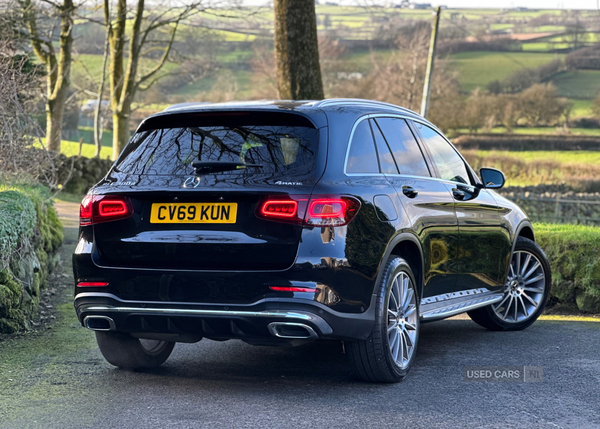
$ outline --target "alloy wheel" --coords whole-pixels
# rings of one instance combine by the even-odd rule
[[[518,323],[526,320],[533,316],[543,301],[544,294],[545,290],[546,278],[541,262],[533,253],[526,251],[516,251],[513,255],[510,266],[508,279],[504,287],[504,294],[503,298],[499,303],[491,306],[497,317],[505,322],[512,323]]]
[[[394,362],[402,369],[407,368],[415,351],[418,323],[417,316],[418,318],[415,288],[408,274],[404,272],[400,272],[394,278],[391,286],[387,312],[388,316],[388,322],[387,327],[389,348]]]

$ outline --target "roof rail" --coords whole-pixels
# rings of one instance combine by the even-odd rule
[[[409,109],[389,103],[371,100],[364,99],[342,98],[336,98],[332,99],[328,99],[320,101],[314,104],[314,107],[322,107],[330,105],[346,105],[350,104],[353,105],[358,104],[367,105],[371,105],[389,108],[406,112],[419,116],[417,113]]]

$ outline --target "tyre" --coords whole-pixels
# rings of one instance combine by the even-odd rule
[[[396,257],[387,263],[384,274],[376,289],[377,294],[375,311],[376,315],[374,328],[367,339],[363,341],[346,342],[345,346],[350,362],[358,376],[364,380],[372,382],[398,382],[404,379],[412,366],[415,358],[419,336],[419,299],[414,276],[410,266],[402,259]]]
[[[495,304],[468,312],[469,317],[478,324],[488,329],[496,331],[512,331],[525,329],[536,321],[544,309],[549,295],[551,283],[551,272],[549,262],[542,249],[534,242],[526,238],[518,237],[516,245],[511,260],[508,277],[504,287],[504,294],[502,300]]]
[[[141,339],[135,338],[127,334],[115,332],[96,332],[96,339],[100,350],[105,359],[111,364],[120,368],[131,370],[137,370],[154,368],[159,366],[165,362],[170,355],[175,345],[174,342]]]

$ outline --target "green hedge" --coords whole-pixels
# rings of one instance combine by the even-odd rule
[[[63,236],[62,226],[54,209],[47,189],[40,185],[21,184],[8,186],[0,184],[0,332],[5,333],[15,332],[23,327],[27,327],[30,320],[35,316],[40,298],[40,289],[46,285],[48,275],[59,261],[56,253],[62,242]]]
[[[600,228],[576,225],[535,224],[536,240],[549,257],[553,275],[551,294],[560,303],[576,306],[581,312],[600,313]]]

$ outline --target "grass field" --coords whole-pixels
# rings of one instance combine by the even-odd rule
[[[75,156],[79,154],[79,150],[80,144],[77,142],[62,140],[61,143],[61,153],[67,156]],[[95,153],[95,145],[91,144],[84,143],[82,145],[81,156],[85,157],[90,158],[94,157]],[[100,158],[105,159],[110,159],[112,155],[112,145],[108,146],[103,145],[101,149]],[[42,142],[45,146],[45,138],[42,138]],[[41,144],[35,144],[36,147],[41,147]]]
[[[557,130],[555,127],[519,127],[513,129],[510,133],[520,135],[555,135],[560,132],[565,132],[561,129]],[[570,135],[595,136],[600,136],[600,129],[592,128],[569,128]],[[496,127],[489,131],[490,132],[496,134],[504,134],[509,133],[504,127]],[[460,133],[468,134],[470,130],[464,129],[460,129],[456,131]]]
[[[444,59],[455,74],[464,92],[469,93],[478,87],[485,88],[490,81],[504,79],[512,73],[524,68],[534,68],[558,58],[564,58],[566,54],[558,54],[526,51],[542,51],[566,46],[564,36],[552,36],[521,44],[525,52],[467,52],[451,55]],[[266,93],[256,86],[258,81],[248,66],[254,52],[247,45],[237,50],[230,44],[220,46],[215,58],[222,66],[215,74],[190,85],[183,85],[156,98],[154,93],[148,100],[159,101],[167,105],[177,102],[260,98]],[[336,37],[344,39],[369,39],[377,28],[392,19],[411,20],[430,20],[432,9],[416,10],[382,7],[371,7],[316,5],[319,29],[323,29],[326,16]],[[562,15],[562,10],[520,10],[478,9],[443,9],[441,23],[442,29],[456,26],[456,16],[461,22],[461,26],[472,32],[482,26],[492,30],[512,29],[519,32],[534,32],[556,33],[563,32],[566,28],[560,25],[540,26],[528,26],[526,20],[543,15]],[[224,42],[236,42],[253,41],[257,37],[272,38],[273,10],[267,7],[247,7],[216,13],[202,13],[197,16],[205,21]],[[572,117],[591,117],[590,102],[600,90],[600,71],[562,72],[552,79],[560,94],[572,100],[575,104]],[[384,62],[392,52],[388,50],[346,52],[339,59],[343,71],[367,74],[373,70],[373,58]],[[72,80],[82,86],[91,79],[98,83],[102,59],[101,55],[76,54],[72,69]],[[521,130],[516,128],[515,133],[530,133],[551,134],[557,131],[551,128]],[[142,72],[155,64],[157,60],[143,59],[141,66]],[[178,64],[168,63],[162,73],[177,71]],[[600,34],[586,33],[584,38],[589,41],[600,40]],[[599,135],[595,130],[571,130],[572,133]],[[580,11],[581,18],[593,15],[592,11]],[[84,139],[86,143],[93,140],[86,133]],[[105,145],[111,139],[106,135],[103,140]],[[183,28],[189,27],[193,23],[186,23]],[[503,128],[493,132],[506,132]]]
[[[93,144],[94,140],[93,129],[92,127],[78,127],[79,138],[83,138],[83,142],[86,143]],[[112,142],[113,134],[111,130],[104,130],[102,137],[102,146],[112,147]]]
[[[563,58],[564,54],[513,52],[467,52],[452,55],[446,59],[464,91],[469,92],[478,87],[485,88],[488,83],[494,80],[501,80],[521,68],[533,68],[549,62],[556,58]],[[591,116],[590,103],[585,101],[593,99],[600,90],[600,71],[564,71],[551,80],[557,87],[560,95],[574,100],[575,107],[572,117]],[[253,72],[249,70],[240,70],[234,67],[230,68],[232,63],[249,62],[253,54],[249,49],[219,53],[216,58],[224,65],[219,74],[223,80],[223,73],[228,73],[231,79],[229,86],[235,88],[235,97],[239,99],[251,98],[254,90]],[[344,54],[339,60],[344,63],[343,67],[346,71],[367,74],[373,69],[373,59],[384,62],[393,52],[389,50],[361,51]],[[214,87],[219,75],[214,75],[190,85],[184,85],[173,91],[171,95],[179,96],[187,100],[202,101]],[[102,59],[100,55],[86,55],[78,55],[73,67],[73,76],[90,74],[97,80]],[[164,74],[175,70],[178,65],[168,64]],[[145,68],[151,63],[146,62]]]
[[[82,54],[72,56],[74,58],[71,71],[73,79],[75,79],[79,76],[83,78],[91,78],[94,82],[99,83],[101,75],[102,61],[102,55]],[[150,70],[158,61],[154,60],[142,58],[140,61],[140,74],[144,73]],[[163,69],[157,73],[159,75],[171,72],[178,68],[179,66],[173,63],[167,62]],[[108,79],[106,84],[108,85]]]
[[[592,101],[588,100],[572,99],[571,102],[573,103],[572,118],[584,117],[588,117],[593,116],[592,107]]]
[[[464,52],[451,55],[448,59],[451,67],[457,74],[457,78],[461,85],[463,91],[471,91],[478,87],[485,88],[488,83],[495,80],[501,80],[518,70],[524,68],[534,68],[547,63],[557,58],[565,58],[564,54],[514,52]]]
[[[537,161],[542,161],[557,162],[563,164],[572,164],[593,165],[600,166],[600,151],[521,151],[517,152],[503,151],[482,151],[477,151],[477,155],[487,158],[498,157],[508,157],[521,160],[526,162]]]
[[[544,184],[566,184],[582,191],[595,192],[600,184],[600,152],[595,151],[522,151],[524,152],[465,150],[461,151],[469,163],[476,171],[483,167],[497,168],[503,171],[507,180],[507,186],[526,186]]]
[[[521,45],[523,51],[537,51],[535,52],[544,51],[550,51],[560,49],[566,49],[570,47],[570,44],[566,43],[561,43],[539,42],[532,42],[530,43],[524,43]]]
[[[580,70],[576,71],[569,71],[560,73],[552,78],[552,83],[557,87],[559,95],[569,98],[584,99],[594,99],[600,91],[600,70]]]

